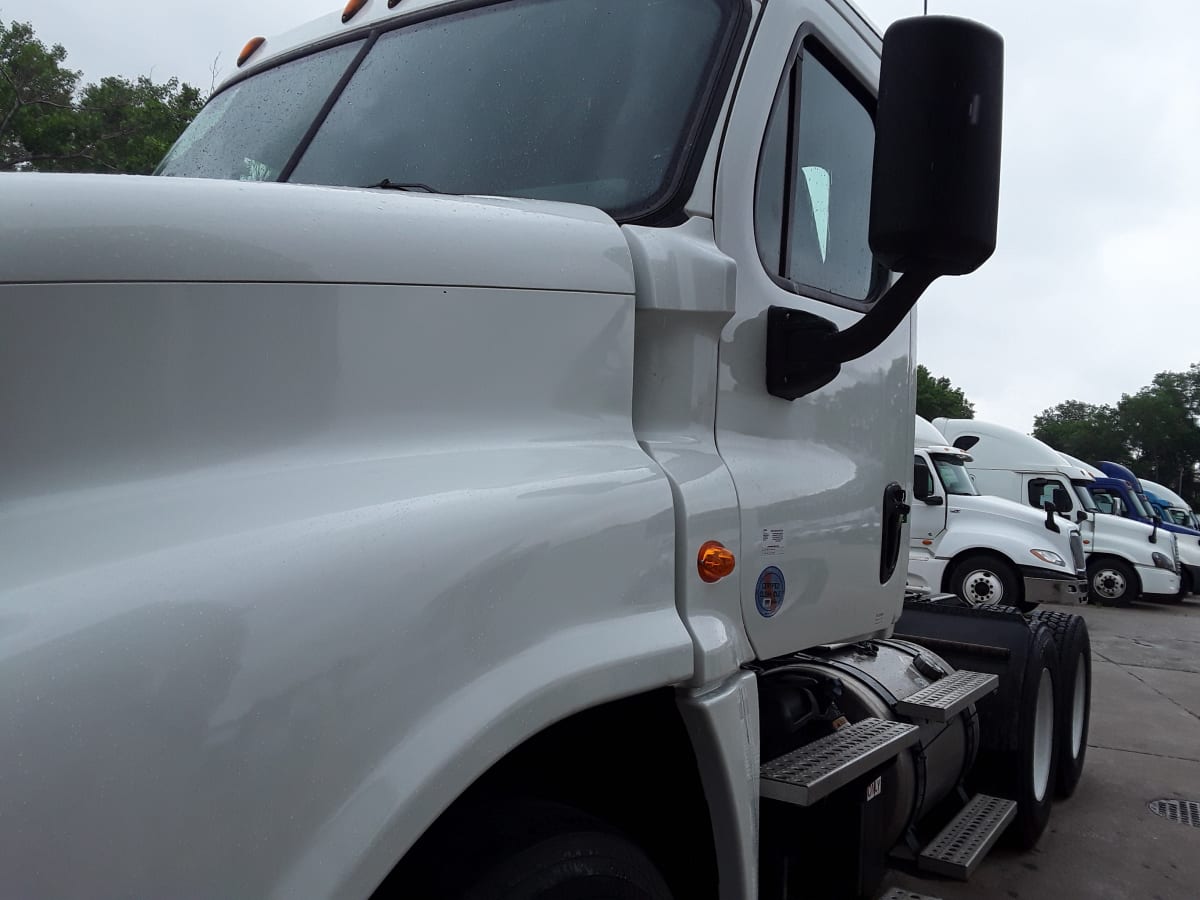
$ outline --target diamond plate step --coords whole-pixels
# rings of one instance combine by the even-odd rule
[[[763,797],[803,806],[810,806],[856,778],[895,756],[918,740],[918,729],[916,725],[873,718],[868,718],[843,727],[836,732],[762,765],[760,771],[760,793]]]
[[[1016,816],[1017,806],[1015,801],[979,794],[972,798],[958,814],[921,853],[918,859],[919,869],[966,881]]]
[[[952,674],[940,679],[897,703],[895,709],[898,714],[920,720],[942,723],[948,722],[966,708],[996,690],[999,684],[998,676],[994,674],[959,670]]]
[[[916,892],[900,887],[894,887],[877,899],[880,900],[940,900],[938,898]]]

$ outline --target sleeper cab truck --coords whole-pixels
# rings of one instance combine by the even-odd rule
[[[949,592],[973,604],[1009,605],[1029,613],[1042,602],[1077,603],[1086,598],[1085,556],[1079,526],[1008,499],[980,494],[967,467],[973,460],[968,452],[952,447],[930,422],[918,416],[915,423],[914,478],[909,560],[909,585],[918,589]]]
[[[1189,526],[1179,524],[1171,516],[1164,516],[1161,510],[1148,497],[1142,482],[1134,472],[1120,464],[1102,460],[1096,466],[1105,477],[1098,478],[1093,487],[1094,497],[1102,489],[1122,498],[1123,514],[1128,518],[1158,526],[1176,536],[1179,554],[1181,585],[1180,593],[1175,599],[1194,592],[1196,585],[1200,584],[1200,532]]]
[[[1093,480],[1087,481],[1087,488],[1100,513],[1122,520],[1148,525],[1151,529],[1151,541],[1158,543],[1162,519],[1155,512],[1146,496],[1135,490],[1130,480],[1113,477],[1098,467],[1065,453],[1063,457],[1073,466],[1084,471]],[[1185,595],[1190,592],[1196,576],[1197,550],[1185,543],[1189,537],[1172,529],[1162,529],[1170,542],[1179,577],[1179,590],[1174,594],[1157,594],[1143,595],[1145,599],[1161,602],[1180,602]],[[1110,573],[1108,583],[1119,589],[1121,584],[1120,573]]]
[[[1173,536],[1159,533],[1153,526],[1101,513],[1089,492],[1095,476],[1082,464],[1073,464],[1055,450],[1034,437],[997,424],[974,420],[937,418],[933,423],[955,447],[971,453],[972,461],[968,466],[980,491],[1046,510],[1048,505],[1061,519],[1078,523],[1085,552],[1089,602],[1105,605],[1125,605],[1141,596],[1153,598],[1174,596],[1179,591],[1180,579],[1175,558],[1176,546]]]

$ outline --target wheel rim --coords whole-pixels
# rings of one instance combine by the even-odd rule
[[[1004,586],[998,575],[990,570],[980,569],[971,572],[963,579],[962,588],[965,599],[977,603],[1000,603],[1004,597]]]
[[[1086,707],[1086,685],[1087,677],[1084,656],[1081,652],[1077,661],[1073,697],[1071,737],[1073,758],[1078,758],[1082,745],[1085,713]]]
[[[1048,787],[1053,745],[1053,728],[1054,710],[1053,685],[1048,669],[1042,668],[1040,677],[1034,726],[1033,769],[1033,783],[1035,798],[1039,803],[1044,799]]]
[[[1092,587],[1099,595],[1107,599],[1115,600],[1123,596],[1127,588],[1126,578],[1118,570],[1106,568],[1098,571],[1094,577]]]

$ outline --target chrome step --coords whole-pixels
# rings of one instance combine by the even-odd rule
[[[918,893],[901,887],[894,887],[877,899],[880,900],[940,900],[938,898],[923,894]]]
[[[979,794],[973,797],[955,817],[919,855],[918,869],[966,881],[1016,816],[1017,806],[1015,801]]]
[[[949,721],[969,706],[996,690],[999,685],[999,678],[995,674],[958,670],[898,702],[895,707],[897,714],[925,721],[943,723]]]
[[[760,767],[760,793],[762,797],[808,807],[896,755],[918,740],[918,727],[912,724],[873,718],[866,718],[766,763]]]

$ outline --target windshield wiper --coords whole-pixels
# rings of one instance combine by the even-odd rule
[[[424,192],[434,194],[449,194],[453,192],[442,191],[423,183],[415,182],[397,183],[390,180],[385,178],[378,183],[362,186],[366,188],[380,188],[394,190]]]

